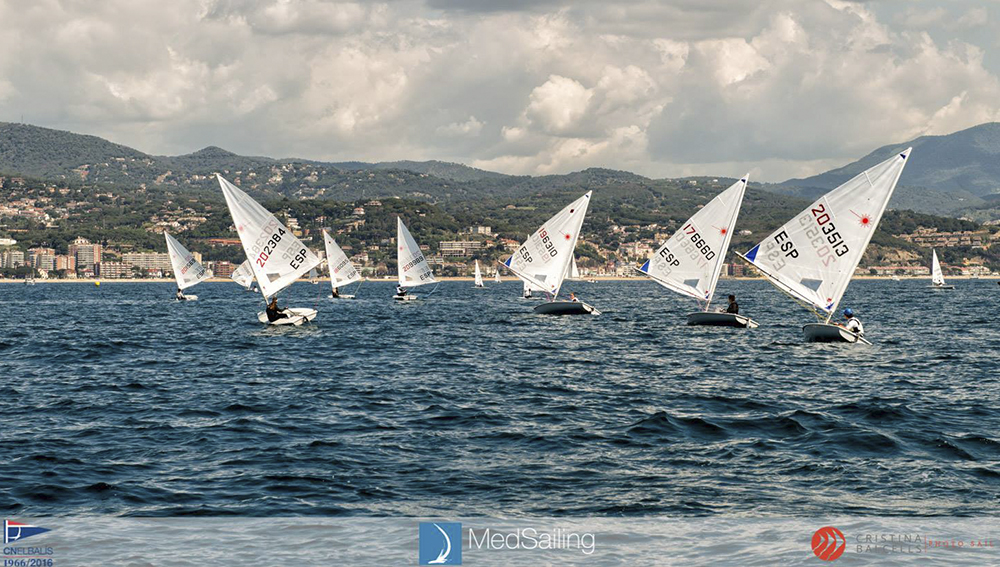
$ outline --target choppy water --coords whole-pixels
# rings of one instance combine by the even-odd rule
[[[646,281],[571,285],[605,314],[598,317],[535,317],[513,281],[478,291],[465,282],[444,282],[429,300],[395,306],[390,283],[365,283],[356,302],[326,300],[327,285],[296,284],[285,296],[291,306],[318,306],[320,316],[311,327],[273,329],[255,323],[260,297],[223,283],[198,285],[199,302],[176,303],[170,284],[1,285],[5,316],[0,335],[1,511],[23,515],[81,514],[400,515],[825,515],[832,514],[937,515],[994,513],[1000,491],[1000,402],[997,318],[1000,290],[994,280],[958,281],[955,292],[928,291],[926,282],[855,281],[843,303],[860,313],[874,347],[803,344],[799,327],[813,317],[762,281],[721,282],[720,293],[737,292],[743,311],[762,322],[756,331],[685,327],[684,316],[693,306]]]

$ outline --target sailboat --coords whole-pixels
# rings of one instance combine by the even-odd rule
[[[475,260],[474,283],[475,288],[485,288],[478,260]]]
[[[254,291],[253,289],[254,275],[249,260],[246,260],[236,268],[231,275],[231,279],[240,285],[247,291]]]
[[[521,247],[509,258],[503,264],[526,283],[540,288],[550,295],[550,300],[534,308],[535,313],[557,315],[584,314],[601,314],[593,307],[579,300],[565,301],[558,301],[558,294],[563,282],[568,274],[581,228],[586,214],[592,192],[588,192],[563,209],[535,231]]]
[[[315,268],[314,268],[309,271],[307,278],[310,284],[315,285],[319,285],[319,279],[318,274]]]
[[[936,289],[950,290],[954,289],[954,285],[947,285],[944,279],[943,272],[939,262],[936,250],[932,249],[932,265],[931,269],[932,279],[932,283],[931,288]]]
[[[411,301],[416,299],[415,295],[409,294],[406,288],[429,284],[436,283],[432,272],[424,256],[410,233],[399,217],[397,217],[397,260],[398,282],[397,294],[392,299],[399,301]]]
[[[536,292],[545,292],[546,288],[542,286],[537,285],[526,279],[522,279],[523,286],[522,293],[522,298],[527,299],[537,298],[541,298],[544,296],[538,296],[532,295]]]
[[[272,214],[237,187],[224,179],[221,175],[217,176],[229,210],[255,279],[266,302],[299,279],[304,274],[321,263],[321,259],[304,245],[299,239]],[[270,321],[265,310],[258,313],[258,320],[262,323],[274,325],[299,325],[314,319],[317,314],[316,309],[302,308],[285,308],[279,312],[283,317]]]
[[[679,229],[637,270],[669,290],[704,303],[703,310],[688,315],[686,324],[751,328],[758,328],[758,323],[744,315],[709,310],[737,220],[748,181],[748,173],[700,209]]]
[[[499,268],[495,271],[494,282],[498,284],[502,283],[501,277],[499,272]]]
[[[806,340],[816,342],[859,342],[870,345],[862,336],[830,322],[858,264],[880,221],[912,149],[908,149],[868,169],[825,195],[740,257],[756,267],[772,284],[812,311],[821,322],[803,326]]]
[[[212,272],[205,269],[183,245],[168,233],[164,232],[167,248],[178,290],[176,297],[178,301],[193,301],[199,298],[195,295],[185,295],[182,291],[212,277]]]
[[[331,298],[338,299],[354,299],[355,295],[339,294],[339,288],[356,282],[362,282],[363,278],[350,261],[346,254],[339,246],[328,232],[324,230],[323,235],[332,288],[331,293]],[[356,293],[361,284],[359,284],[354,293]]]

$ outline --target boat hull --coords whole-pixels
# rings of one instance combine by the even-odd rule
[[[951,290],[955,289],[955,286],[951,285],[933,285],[929,286],[931,289],[944,290]]]
[[[858,343],[869,345],[872,344],[862,337],[838,325],[816,323],[803,326],[803,332],[807,341],[812,342],[835,342]]]
[[[575,302],[569,301],[553,301],[544,303],[535,307],[533,311],[537,314],[554,315],[598,315],[601,313],[590,305],[579,301]]]
[[[184,295],[183,298],[177,298],[177,301],[197,301],[199,296],[195,295]]]
[[[413,301],[417,300],[417,295],[408,294],[404,296],[394,295],[393,300],[400,302],[406,302]]]
[[[282,311],[289,313],[290,317],[279,319],[273,322],[269,321],[265,311],[258,312],[258,321],[264,324],[275,326],[299,326],[305,323],[314,320],[317,315],[317,310],[308,308],[287,308]]]
[[[331,295],[330,298],[334,300],[341,299],[355,299],[355,295],[352,295],[342,294],[336,297],[335,297]]]
[[[753,329],[757,328],[760,324],[746,316],[732,313],[708,312],[696,312],[688,315],[687,320],[687,325],[698,326],[721,326]]]

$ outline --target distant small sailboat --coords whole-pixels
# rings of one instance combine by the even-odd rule
[[[485,288],[484,283],[479,265],[478,260],[475,260],[474,283],[474,287],[479,288]]]
[[[523,287],[522,292],[522,298],[527,299],[532,299],[545,298],[541,295],[535,296],[534,293],[539,292],[544,293],[547,288],[535,284],[527,280],[522,278]]]
[[[314,268],[309,271],[307,278],[310,284],[315,285],[319,285],[319,279],[318,274],[315,268]]]
[[[890,279],[892,280],[890,281],[900,281],[900,279],[898,275],[892,275]]]
[[[501,277],[499,272],[499,268],[494,272],[495,276],[494,277],[495,283],[499,284],[502,283]]]
[[[748,173],[700,209],[679,229],[637,270],[669,290],[704,303],[704,310],[687,315],[687,325],[725,326],[757,329],[758,323],[744,315],[709,310],[737,220],[748,181]]]
[[[931,268],[932,282],[931,288],[945,290],[953,290],[955,286],[946,284],[941,266],[935,249],[932,249],[932,264]]]
[[[868,169],[825,195],[740,257],[754,266],[775,286],[814,312],[822,322],[803,326],[805,339],[814,342],[858,342],[870,344],[864,337],[841,326],[829,323],[838,306],[891,197],[912,149],[908,149]]]
[[[195,295],[186,295],[182,291],[212,277],[212,272],[204,268],[184,246],[168,233],[164,232],[169,257],[178,289],[176,296],[177,301],[193,301],[199,298]]]
[[[271,213],[241,190],[224,179],[221,175],[217,176],[247,259],[251,262],[250,266],[265,303],[321,263],[321,259],[311,251],[286,227]],[[273,325],[292,325],[297,326],[314,319],[317,314],[316,309],[302,308],[287,308],[279,310],[276,319],[270,320],[267,310],[257,313],[258,322]]]
[[[530,236],[514,254],[503,264],[527,284],[539,287],[551,296],[549,301],[535,307],[534,313],[556,315],[589,314],[597,315],[601,313],[593,307],[579,300],[567,301],[558,301],[558,294],[562,284],[569,272],[576,245],[586,214],[592,192],[587,193],[566,207],[551,218]]]
[[[415,295],[409,294],[407,288],[419,286],[437,282],[424,256],[409,231],[399,217],[397,217],[397,264],[398,280],[397,293],[392,298],[397,301],[411,301],[417,299]]]
[[[328,266],[331,280],[331,298],[338,299],[354,299],[356,295],[339,294],[339,288],[353,283],[358,282],[355,294],[363,282],[363,278],[351,262],[343,250],[339,246],[328,232],[324,230],[323,234]]]
[[[570,281],[580,281],[583,279],[577,265],[574,254],[569,267],[569,272],[566,279]]]
[[[253,291],[254,275],[249,260],[246,260],[236,268],[231,275],[231,279],[241,286],[247,291]]]

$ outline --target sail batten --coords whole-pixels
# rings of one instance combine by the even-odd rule
[[[828,321],[837,308],[887,206],[910,153],[908,149],[866,170],[823,196],[747,252],[743,257],[758,269],[771,283],[825,315]]]
[[[204,268],[184,246],[168,233],[164,232],[169,257],[178,289],[183,290],[212,277],[212,272]]]
[[[671,291],[705,302],[707,307],[713,297],[740,210],[748,179],[748,175],[740,179],[701,208],[676,231],[638,270]]]
[[[217,175],[221,187],[246,256],[250,263],[250,267],[263,295],[267,299],[280,292],[319,264],[322,260],[304,245],[299,239],[272,214],[239,188]]]

